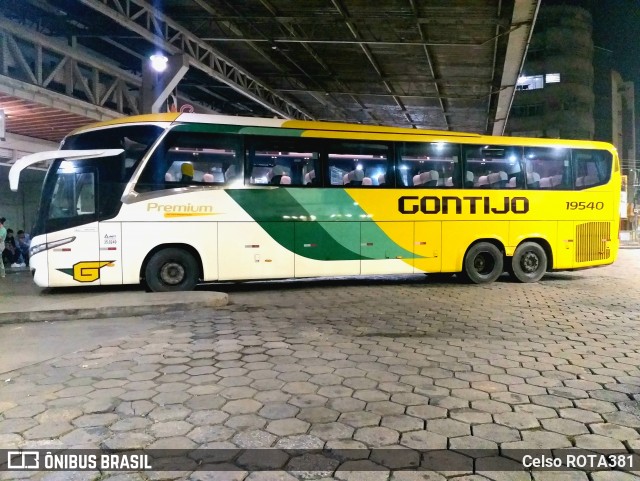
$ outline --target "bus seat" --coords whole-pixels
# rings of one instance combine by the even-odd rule
[[[555,187],[561,185],[563,182],[563,178],[562,174],[558,174],[551,177],[552,185],[552,187]]]
[[[285,169],[280,165],[275,165],[272,170],[271,172],[272,176],[269,180],[269,184],[272,185],[279,185],[281,182],[282,177],[286,174]]]
[[[470,171],[466,171],[465,180],[465,187],[469,188],[474,187],[474,174]]]
[[[584,177],[577,177],[575,181],[575,183],[576,187],[580,187],[584,186]]]
[[[206,183],[213,183],[214,181],[214,176],[210,173],[205,173],[204,175],[203,173],[202,181]]]
[[[548,189],[552,187],[551,178],[549,177],[543,177],[545,178],[541,178],[539,182],[539,187],[542,189]]]
[[[413,186],[417,186],[421,185],[421,178],[420,174],[418,174],[413,176]]]
[[[589,186],[597,184],[599,181],[598,176],[596,175],[588,175],[584,177],[584,187]]]
[[[494,172],[495,173],[488,174],[487,178],[490,186],[492,188],[499,188],[500,186],[500,178],[499,174]]]
[[[312,170],[304,175],[304,185],[316,185],[315,172],[316,171]]]
[[[343,175],[343,185],[348,185],[350,180],[349,178],[349,174],[347,173]]]
[[[283,175],[280,180],[280,185],[290,185],[291,183],[291,177],[289,176]]]
[[[165,181],[170,182],[175,182],[175,178],[172,173],[168,172],[165,175]]]
[[[507,188],[516,188],[517,186],[517,179],[514,175],[514,177],[511,177],[506,185]]]
[[[448,177],[445,181],[444,185],[448,187],[452,187],[454,185],[452,177]]]
[[[364,177],[362,181],[362,185],[365,186],[372,186],[373,184],[372,179],[369,177]]]
[[[349,185],[354,186],[361,186],[364,178],[364,171],[359,169],[357,169],[349,173],[350,182]]]
[[[436,170],[433,170],[429,171],[430,178],[429,182],[424,185],[431,186],[437,186],[438,184],[439,178],[439,174]]]
[[[490,187],[489,183],[488,176],[480,176],[478,179],[476,186],[476,187],[481,188],[488,188]]]
[[[386,181],[385,179],[385,175],[383,174],[379,174],[377,178],[378,184],[380,186],[384,186]]]
[[[420,179],[419,181],[420,185],[425,186],[430,186],[431,184],[431,174],[428,172],[423,172],[419,174]]]
[[[494,189],[498,189],[505,188],[508,181],[508,177],[506,172],[501,171],[499,172],[495,172],[488,175],[488,179],[489,181],[490,187]]]
[[[527,180],[527,186],[528,186],[532,188],[539,188],[540,176],[538,173],[534,172],[530,172],[526,174]]]

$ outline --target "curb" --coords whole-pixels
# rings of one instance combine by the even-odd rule
[[[115,293],[65,300],[66,306],[61,308],[38,309],[8,312],[0,312],[0,325],[30,322],[57,321],[138,316],[196,309],[221,307],[228,305],[228,297],[227,293],[211,292],[182,292],[178,293],[143,293],[141,297],[139,292],[136,299],[144,301],[127,304],[122,293]],[[79,304],[90,303],[92,307],[73,307],[74,301]],[[56,296],[57,300],[63,300]]]

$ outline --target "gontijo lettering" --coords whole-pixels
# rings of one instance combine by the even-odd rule
[[[466,196],[462,197],[454,196],[445,196],[441,197],[435,196],[401,196],[398,200],[398,209],[401,214],[415,214],[419,212],[426,214],[462,214],[464,209],[465,213],[474,214],[505,214],[509,213],[520,214],[526,214],[529,210],[529,200],[525,197],[511,197],[505,196],[502,201],[497,201],[491,202],[491,198],[486,196]]]
[[[194,205],[190,203],[186,204],[162,204],[153,202],[147,203],[147,212],[179,213],[203,213],[201,214],[213,213],[213,207],[210,205]]]

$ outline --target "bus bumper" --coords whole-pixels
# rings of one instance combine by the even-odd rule
[[[49,287],[47,268],[47,255],[46,250],[33,256],[30,260],[30,268],[35,284],[41,287]]]

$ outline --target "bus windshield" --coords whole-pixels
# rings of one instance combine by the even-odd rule
[[[120,200],[126,185],[145,154],[165,129],[154,125],[140,125],[138,126],[121,126],[71,135],[63,141],[61,148],[61,157],[55,160],[50,167],[44,182],[40,207],[33,231],[34,236],[113,217],[118,213],[121,204]],[[79,160],[64,160],[64,150],[89,150],[92,149],[124,149],[122,153],[116,156],[94,158]]]

